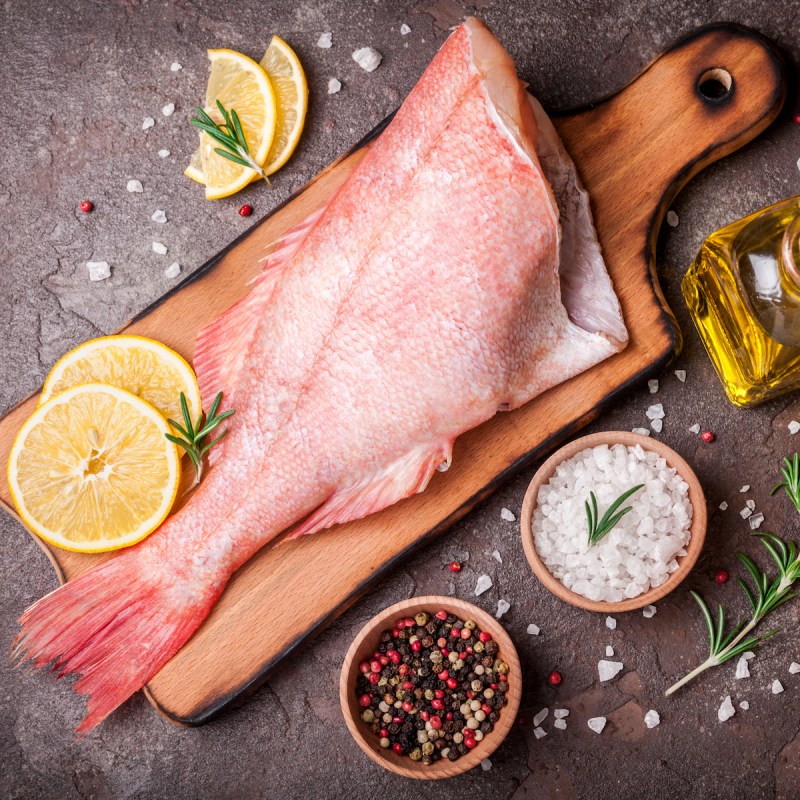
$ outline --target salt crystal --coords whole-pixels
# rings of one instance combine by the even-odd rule
[[[504,599],[500,599],[498,602],[497,609],[495,613],[495,618],[499,620],[510,608],[510,603]]]
[[[482,574],[478,579],[476,585],[474,593],[477,597],[491,588],[493,584],[492,580],[487,574]]]
[[[669,210],[667,213],[666,218],[668,225],[673,228],[678,226],[679,222],[679,218],[677,214],[674,210]]]
[[[659,389],[659,381],[656,379],[648,380],[648,387],[651,394],[657,393]]]
[[[605,622],[607,628],[611,630],[615,630],[617,626],[617,622],[616,619],[610,616],[607,616]]]
[[[158,223],[163,224],[167,222],[167,218],[165,212],[162,210],[157,210],[152,214],[151,218],[153,221]]]
[[[321,34],[317,42],[317,47],[324,49],[330,49],[332,46],[332,32],[326,32]]]
[[[494,550],[491,555],[498,563],[502,564],[503,562],[502,557],[498,550]]]
[[[331,78],[328,82],[327,91],[329,95],[337,93],[341,90],[342,86],[341,82],[336,78]]]
[[[746,507],[750,509],[751,511],[755,509],[756,505],[754,500],[750,499],[749,498],[746,502]]]
[[[570,711],[567,709],[554,709],[553,715],[555,719],[561,719],[565,718],[569,715]]]
[[[652,420],[655,419],[663,419],[665,415],[662,402],[654,405],[649,406],[645,413],[648,419]]]
[[[650,422],[652,428],[656,433],[660,433],[663,428],[663,419],[655,419]]]
[[[152,243],[152,250],[157,254],[162,255],[166,255],[168,251],[167,247],[162,243],[154,241]]]
[[[624,667],[623,663],[619,662],[604,660],[600,660],[598,663],[598,667],[599,681],[604,682],[613,679]]]
[[[633,428],[632,433],[645,436],[650,436],[650,430],[646,428]]]
[[[657,612],[657,608],[652,605],[646,605],[642,610],[643,616],[648,619],[654,617]]]
[[[503,520],[510,522],[516,521],[516,516],[509,509],[505,507],[501,509],[500,515]]]
[[[614,651],[613,647],[609,645],[610,646],[606,646],[605,652],[606,658],[610,658],[614,656]]]
[[[748,660],[743,656],[737,660],[735,679],[745,679],[750,677],[750,674],[748,664]]]
[[[172,62],[171,67],[170,66],[171,71],[176,72],[182,70],[182,66],[179,62],[175,61],[176,62]]]
[[[748,701],[747,700],[743,700],[739,703],[739,707],[743,710],[749,710],[750,706]]]
[[[567,724],[565,719],[556,719],[553,724],[556,729],[562,730],[566,730]]]
[[[545,730],[540,727],[535,727],[534,729],[534,733],[535,737],[537,740],[542,738],[546,736],[547,734]]]
[[[798,169],[800,169],[800,159],[798,159],[797,164]]]
[[[763,522],[765,518],[763,513],[759,512],[752,515],[749,519],[750,530],[754,530],[758,529]]]
[[[412,29],[406,24],[404,22],[400,27],[400,34],[404,36],[410,34]]]
[[[735,712],[730,695],[727,695],[718,710],[718,718],[720,722],[724,722],[734,716]]]
[[[755,652],[751,651],[746,651],[742,656],[745,660],[749,661],[755,658]]]
[[[174,262],[165,269],[164,274],[168,279],[173,279],[179,275],[181,271],[181,268],[178,262]]]
[[[589,728],[593,731],[598,734],[602,733],[607,721],[606,717],[602,716],[589,719],[587,723]]]
[[[534,726],[540,726],[542,722],[546,719],[549,713],[549,708],[543,708],[534,716],[533,721]]]
[[[745,508],[744,508],[739,512],[742,518],[745,519],[749,518],[752,514],[752,509],[746,506]]]
[[[150,117],[145,117],[142,124],[142,130],[146,130],[154,126],[155,122],[154,118]]]
[[[719,509],[723,511],[727,510],[728,506],[728,505],[727,501],[722,501],[719,505]]]
[[[91,261],[86,263],[90,281],[94,282],[104,280],[110,277],[110,267],[108,263],[104,261]]]
[[[800,431],[800,422],[793,420],[788,423],[788,429],[790,434],[793,435]]]
[[[696,423],[689,428],[689,431],[695,434],[699,434],[700,432],[700,425]]]
[[[792,661],[789,667],[789,671],[791,674],[795,674],[800,673],[800,663]]]
[[[141,182],[134,179],[132,179],[127,182],[126,187],[128,192],[133,193],[143,193],[143,187]]]
[[[776,679],[772,682],[771,690],[773,694],[779,694],[783,692],[784,688],[780,681]]]
[[[372,47],[364,47],[358,49],[352,53],[352,57],[365,71],[370,72],[374,71],[380,64],[382,60],[382,55]]]
[[[491,770],[492,766],[492,761],[488,758],[484,758],[480,763],[481,768],[483,771],[487,771]]]
[[[168,157],[170,155],[170,151],[167,149],[160,149],[158,152],[159,157],[164,158]]]
[[[530,635],[538,636],[540,633],[540,627],[532,623],[527,626],[526,632]]]
[[[675,370],[674,373],[677,378],[680,382],[684,383],[686,379],[686,371],[684,370]]]
[[[743,485],[740,489],[740,493],[745,493],[749,491],[751,487],[749,484],[745,484],[747,485]]]
[[[162,113],[165,117],[169,117],[174,113],[175,109],[175,103],[169,103],[162,107]]]
[[[660,724],[660,716],[658,712],[654,710],[649,710],[644,717],[644,721],[647,728],[651,729],[655,727]]]

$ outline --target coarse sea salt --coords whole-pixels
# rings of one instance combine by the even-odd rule
[[[492,587],[493,583],[489,575],[483,574],[478,577],[474,593],[477,597],[478,596],[490,589]]]
[[[538,726],[534,728],[534,735],[537,740],[542,738],[546,736],[547,735],[546,731],[542,728]]]
[[[566,730],[567,726],[567,723],[565,719],[555,719],[553,725],[555,729]]]
[[[662,419],[665,417],[665,413],[662,402],[654,405],[649,406],[645,413],[648,419],[652,420],[657,419]]]
[[[162,255],[166,255],[168,251],[167,247],[162,243],[153,240],[152,245],[152,250],[157,254]]]
[[[792,661],[789,667],[789,670],[790,674],[795,674],[800,673],[800,663]]]
[[[329,95],[338,93],[341,90],[342,86],[341,82],[336,78],[331,78],[328,82],[327,91]]]
[[[748,663],[748,661],[745,656],[741,656],[737,662],[735,676],[736,679],[745,679],[750,678],[750,673]]]
[[[513,512],[511,512],[508,508],[502,507],[500,514],[501,518],[505,521],[512,522],[516,521],[516,517]]]
[[[751,487],[749,484],[744,484],[740,489],[740,493],[745,493],[749,491]]]
[[[612,447],[604,445],[586,449],[558,465],[552,477],[540,487],[532,522],[536,550],[549,571],[569,589],[591,600],[617,602],[632,598],[663,584],[678,567],[677,558],[689,543],[692,509],[688,496],[688,484],[661,456],[638,445],[631,447],[619,444]],[[636,484],[645,485],[625,502],[632,508],[600,542],[590,545],[587,534],[584,504],[591,490],[595,493],[601,514],[623,493]]]
[[[371,47],[364,47],[358,49],[352,53],[352,57],[365,71],[370,72],[374,71],[380,64],[382,60],[382,56],[378,51]]]
[[[599,681],[604,682],[613,679],[624,667],[623,663],[619,662],[604,660],[600,660],[598,663],[598,669]]]
[[[607,628],[611,630],[615,630],[617,626],[617,622],[616,619],[610,616],[607,616],[605,622]]]
[[[533,721],[534,726],[540,726],[542,722],[546,719],[549,713],[549,708],[543,708],[534,716]]]
[[[491,770],[492,766],[492,761],[488,758],[484,758],[480,763],[481,768],[483,771],[487,771]]]
[[[170,151],[167,149],[160,149],[158,152],[159,157],[163,158],[167,158],[170,154]]]
[[[491,555],[498,563],[502,564],[503,560],[501,555],[498,550],[494,550]]]
[[[162,107],[162,113],[165,117],[169,117],[174,113],[175,109],[175,103],[168,103]]]
[[[126,187],[128,192],[133,193],[143,193],[143,186],[141,182],[135,179],[132,179],[127,182]]]
[[[614,650],[612,646],[608,645],[605,650],[605,654],[607,658],[610,658],[614,656]]]
[[[700,425],[696,423],[691,426],[690,425],[689,431],[695,434],[699,434],[700,432]]]
[[[641,427],[637,428],[633,428],[632,430],[632,434],[633,433],[645,436],[650,436],[650,430],[646,428],[642,428]]]
[[[532,623],[527,626],[526,632],[530,635],[538,636],[540,633],[540,627]]]
[[[659,433],[663,430],[663,419],[655,419],[650,421],[651,426],[654,432]]]
[[[659,381],[656,379],[648,380],[648,387],[651,394],[657,393],[659,389]]]
[[[169,279],[173,279],[179,275],[181,271],[181,268],[178,262],[174,262],[167,267],[164,271],[164,275]]]
[[[771,686],[771,690],[773,694],[778,694],[783,692],[784,688],[781,682],[777,679],[773,681]]]
[[[648,619],[654,617],[657,612],[657,608],[652,605],[646,605],[642,610],[643,616]]]
[[[555,719],[562,719],[567,717],[570,713],[568,709],[554,709],[553,715]]]
[[[412,29],[407,24],[403,23],[400,27],[400,34],[404,36],[410,34]]]
[[[172,62],[172,63],[170,67],[171,71],[176,72],[182,70],[182,65],[178,62],[176,61]]]
[[[718,718],[721,723],[726,721],[735,715],[735,710],[731,701],[730,695],[727,695],[718,710]]]
[[[504,599],[500,599],[498,602],[497,609],[495,613],[495,618],[499,620],[510,608],[510,603]]]
[[[645,724],[648,729],[652,729],[660,724],[660,716],[658,712],[654,710],[650,710],[644,715],[644,720]]]
[[[719,509],[723,511],[727,510],[728,506],[728,505],[727,501],[722,501],[719,505]]]
[[[793,420],[788,423],[788,430],[791,435],[797,434],[800,429],[800,422],[796,421],[797,420]]]
[[[162,210],[159,209],[154,212],[151,217],[152,221],[157,223],[162,224],[166,223],[167,221],[166,213]]]
[[[142,130],[146,130],[154,126],[155,122],[154,118],[150,117],[145,117],[142,124]]]
[[[749,500],[746,500],[746,506],[752,511],[754,511],[756,506],[755,501],[751,499],[747,499]]]
[[[674,373],[677,378],[680,382],[684,383],[686,379],[686,371],[684,370],[675,370]]]
[[[743,710],[749,710],[750,706],[749,701],[745,700],[743,700],[739,703],[739,707]]]
[[[317,47],[324,49],[330,49],[332,46],[332,32],[326,32],[321,34],[317,41]]]
[[[666,221],[670,227],[677,227],[679,224],[679,217],[677,213],[673,210],[668,210],[666,217]]]
[[[587,722],[589,728],[593,731],[598,734],[602,733],[607,721],[606,717],[601,716],[599,717],[590,718]]]
[[[110,277],[111,272],[108,262],[102,261],[88,261],[86,265],[89,275],[89,280],[95,282],[104,280]]]
[[[758,529],[763,522],[765,518],[763,513],[759,512],[752,515],[749,519],[750,530],[754,530]]]
[[[752,509],[747,506],[746,506],[739,512],[742,518],[745,519],[749,518],[752,514],[753,513]]]

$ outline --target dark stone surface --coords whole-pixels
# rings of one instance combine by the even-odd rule
[[[70,732],[82,717],[83,702],[45,674],[0,669],[0,793],[7,798],[236,798],[587,797],[620,800],[662,797],[744,798],[800,796],[799,678],[786,669],[800,654],[796,628],[799,604],[788,604],[774,616],[783,631],[751,663],[752,678],[736,682],[733,663],[708,674],[674,699],[663,699],[665,686],[705,656],[706,634],[684,586],[660,604],[656,618],[622,614],[613,633],[600,617],[562,605],[534,580],[522,553],[517,526],[499,519],[503,505],[518,513],[530,469],[361,601],[237,709],[201,729],[181,729],[161,719],[138,695],[86,739],[73,744]],[[799,3],[600,0],[589,2],[341,2],[122,2],[31,3],[25,0],[0,7],[0,107],[7,129],[0,155],[0,337],[0,412],[39,386],[53,361],[73,344],[114,329],[171,287],[162,270],[176,259],[187,274],[253,222],[235,214],[244,201],[263,215],[380,121],[408,92],[452,24],[474,11],[492,25],[547,108],[580,105],[623,84],[672,40],[706,22],[730,19],[758,28],[797,58]],[[500,596],[512,602],[504,621],[524,661],[526,687],[520,723],[493,757],[493,767],[433,786],[407,782],[381,770],[362,756],[341,721],[337,697],[338,669],[351,638],[375,610],[415,593],[448,593],[471,599],[475,578],[486,570],[496,586],[476,602],[493,611]],[[707,547],[687,585],[742,611],[735,585],[715,586],[712,576],[718,566],[737,574],[733,550],[756,551],[738,511],[744,504],[738,488],[748,483],[769,529],[790,531],[798,526],[785,498],[768,498],[780,458],[796,447],[785,424],[800,414],[792,398],[743,412],[728,405],[688,320],[678,282],[704,237],[719,225],[800,190],[800,128],[792,123],[793,98],[786,114],[756,142],[703,172],[677,200],[680,226],[663,232],[658,252],[661,277],[686,338],[683,354],[662,376],[659,396],[667,411],[662,438],[694,463],[714,510],[726,498],[732,507],[711,514]],[[233,47],[259,58],[272,31],[284,36],[302,56],[311,84],[311,112],[301,147],[269,189],[260,184],[233,198],[211,204],[180,174],[196,142],[186,120],[205,87],[205,47]],[[11,642],[21,610],[56,585],[52,569],[30,537],[6,515],[0,515],[0,642]],[[654,398],[641,386],[592,429],[628,429],[645,423],[644,410]],[[533,739],[531,718],[542,706],[570,708],[567,727]],[[622,675],[607,685],[598,684],[596,663],[609,643],[626,666]],[[367,75],[349,58],[352,50],[371,44],[385,56],[379,70]],[[724,725],[717,721],[716,710],[726,693],[751,705]],[[110,261],[113,277],[103,284],[88,283],[84,263],[90,259]],[[694,421],[717,433],[717,442],[706,447],[687,430]],[[587,717],[606,714],[610,722],[600,737],[587,728]],[[651,707],[661,712],[661,726],[646,731],[642,716]],[[553,668],[563,671],[564,683],[555,691],[544,679]],[[456,555],[467,563],[458,577],[443,568]],[[340,78],[345,88],[333,97],[324,91],[329,77]],[[154,209],[165,208],[170,221],[162,227],[149,220]],[[88,196],[96,205],[93,215],[80,214],[76,205]],[[323,31],[334,33],[331,51],[315,47]],[[169,245],[166,258],[150,252],[153,238]],[[126,193],[129,178],[143,181],[144,195]],[[159,109],[169,101],[177,104],[175,116],[165,120]],[[542,626],[539,638],[524,633],[529,621]],[[769,691],[775,677],[787,688],[780,696]],[[673,376],[675,366],[689,373],[684,385]],[[154,116],[156,127],[141,131],[144,116]],[[401,38],[398,27],[405,21],[413,32]],[[168,68],[174,59],[185,67],[176,74]]]

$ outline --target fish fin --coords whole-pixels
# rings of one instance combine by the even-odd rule
[[[300,223],[287,231],[263,260],[263,268],[253,281],[253,287],[250,292],[213,321],[200,330],[195,343],[194,364],[204,404],[211,402],[213,397],[220,391],[224,392],[227,406],[233,405],[238,378],[258,322],[264,314],[275,288],[282,278],[284,269],[290,262],[305,237],[319,219],[330,201],[326,205],[311,214]]]
[[[444,470],[449,466],[452,454],[452,442],[440,442],[432,448],[428,445],[416,448],[388,466],[348,487],[337,491],[321,506],[300,524],[286,539],[291,540],[314,533],[333,525],[349,522],[379,511],[401,500],[425,489],[434,472],[444,464]]]
[[[191,593],[191,601],[177,603],[173,584],[159,582],[158,576],[147,575],[135,550],[113,558],[90,570],[42,598],[27,609],[20,618],[21,630],[13,645],[11,657],[23,661],[30,659],[36,669],[53,662],[52,670],[58,678],[66,674],[80,674],[73,690],[88,697],[86,716],[76,730],[79,737],[84,736],[136,691],[144,686],[185,643],[204,620],[222,589],[210,584],[204,591]]]

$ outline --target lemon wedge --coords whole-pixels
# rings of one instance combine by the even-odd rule
[[[164,437],[170,429],[163,415],[144,400],[117,387],[89,383],[66,390],[39,407],[20,429],[9,454],[7,477],[14,505],[25,524],[48,543],[65,549],[88,553],[104,552],[135,544],[156,529],[169,513],[177,494],[181,473],[179,449]]]
[[[84,343],[66,354],[54,365],[45,382],[40,398],[40,404],[74,386],[90,383],[99,383],[115,386],[137,395],[154,407],[166,417],[182,420],[179,398],[181,391],[185,394],[192,419],[197,419],[201,412],[201,395],[195,374],[191,367],[179,354],[160,342],[140,336],[124,334],[97,338]]]
[[[274,137],[276,122],[276,98],[270,80],[261,66],[243,54],[227,49],[208,50],[211,68],[207,89],[205,110],[217,124],[223,121],[216,102],[221,103],[227,111],[234,109],[239,116],[250,154],[259,167],[265,163]],[[217,199],[229,196],[246,186],[259,173],[254,169],[234,162],[214,152],[219,145],[205,132],[200,132],[200,153],[207,199]]]

